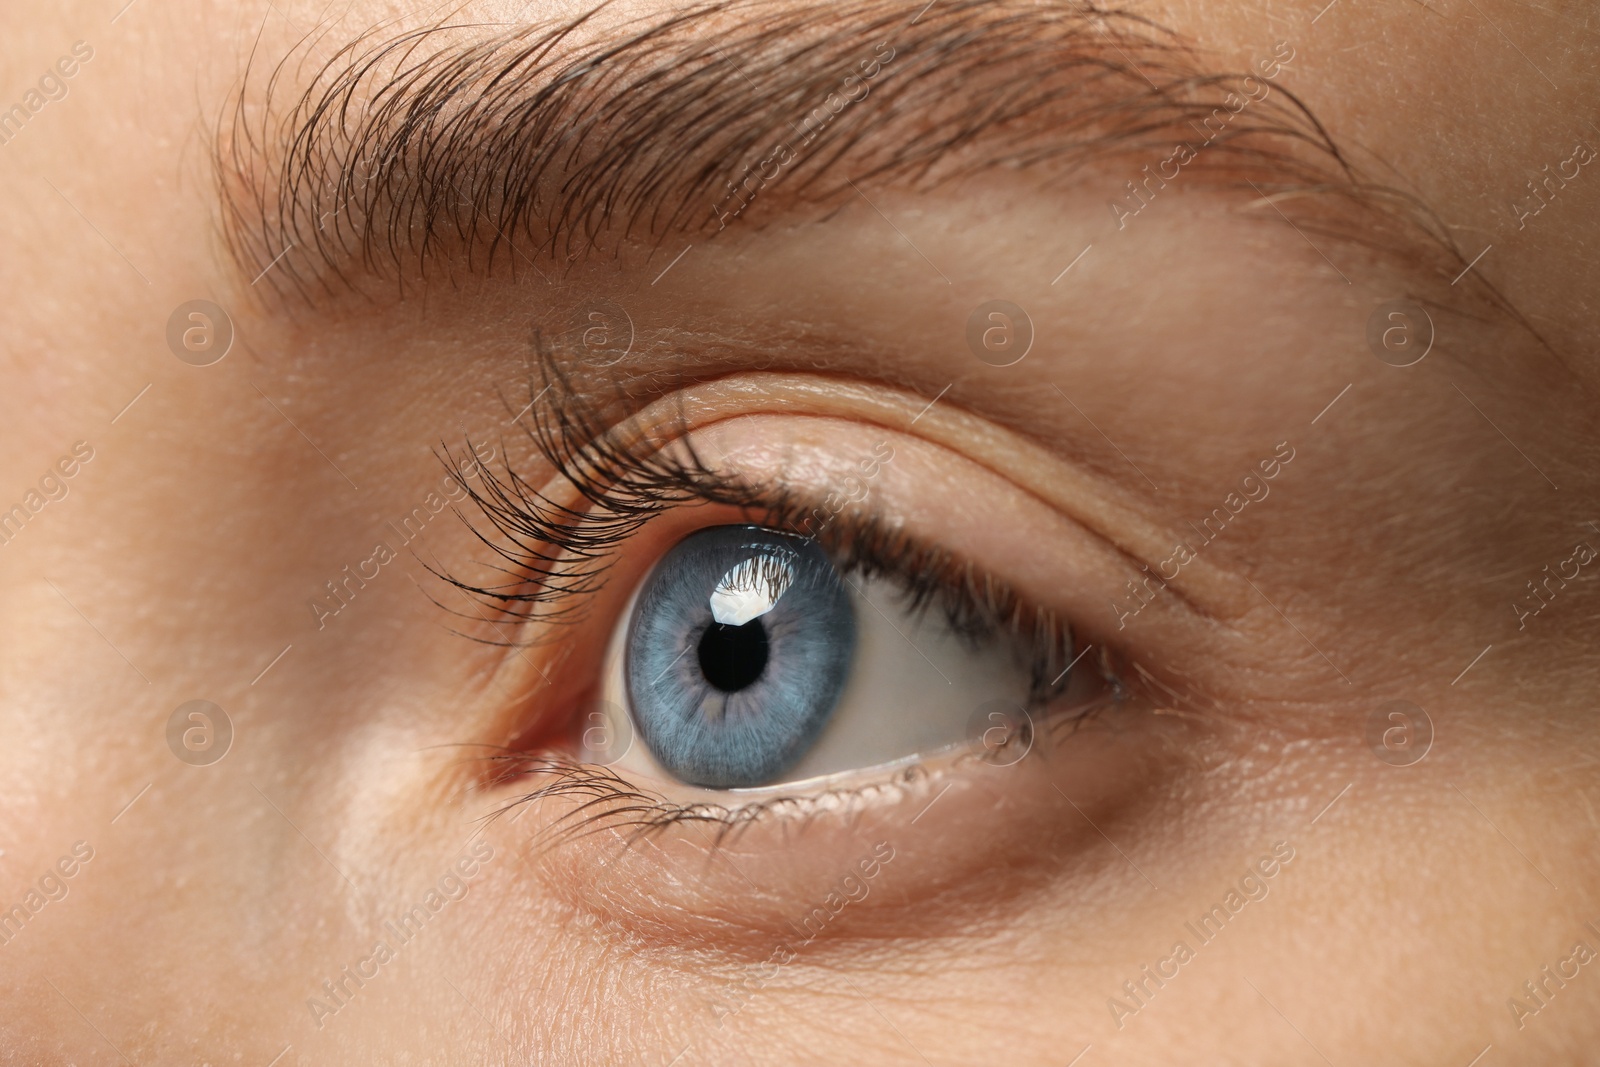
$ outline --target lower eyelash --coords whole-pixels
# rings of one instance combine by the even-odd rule
[[[698,822],[715,828],[713,845],[719,847],[731,836],[765,818],[781,815],[806,817],[858,800],[886,789],[902,789],[927,777],[927,771],[916,764],[903,769],[895,779],[850,789],[835,789],[813,794],[777,796],[734,806],[702,801],[685,805],[644,791],[609,768],[584,763],[561,753],[549,752],[490,757],[505,762],[505,771],[496,781],[504,784],[530,777],[546,778],[543,785],[510,801],[488,817],[498,819],[523,806],[554,798],[576,799],[579,803],[539,832],[551,844],[612,830],[625,830],[624,841],[630,847],[645,838],[660,835],[674,826]]]
[[[980,758],[973,752],[934,772],[919,760],[894,769],[890,778],[850,787],[837,787],[806,794],[779,795],[738,805],[703,802],[685,804],[645,791],[608,767],[585,763],[561,752],[506,752],[486,758],[500,768],[488,785],[497,788],[532,778],[544,779],[539,787],[516,797],[485,817],[494,821],[540,801],[561,798],[578,803],[539,831],[535,839],[550,846],[599,833],[621,831],[627,848],[679,825],[702,824],[715,829],[711,847],[717,848],[760,821],[781,817],[804,823],[823,814],[837,814],[886,792],[903,793]],[[1131,691],[1119,686],[1081,706],[1054,711],[1042,725],[1053,741],[1056,733],[1074,731],[1089,718],[1131,698]],[[1017,737],[1028,745],[1024,758],[1033,757],[1036,730]]]

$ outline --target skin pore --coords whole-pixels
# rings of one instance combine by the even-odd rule
[[[1600,546],[1596,499],[1597,243],[1600,35],[1587,8],[1475,0],[1145,6],[1051,28],[1018,4],[703,11],[636,0],[606,8],[549,49],[631,77],[628,122],[567,112],[554,133],[588,128],[581,183],[542,171],[539,206],[513,218],[500,157],[474,141],[450,184],[407,188],[419,162],[331,193],[351,140],[308,138],[296,172],[287,116],[372,51],[441,24],[352,86],[347,136],[403,63],[579,18],[583,4],[346,5],[141,0],[14,13],[1,46],[4,98],[27,112],[0,147],[5,294],[0,508],[23,507],[0,548],[0,908],[23,907],[0,943],[0,1063],[1080,1064],[1587,1063],[1600,1033],[1594,594],[1581,545]],[[1040,710],[1027,757],[987,761],[952,752],[735,800],[618,765],[560,790],[540,754],[573,754],[631,596],[664,553],[694,530],[751,517],[730,501],[668,507],[607,552],[604,578],[560,621],[481,592],[530,570],[474,499],[513,478],[583,511],[535,438],[564,411],[661,445],[684,433],[710,468],[817,507],[890,448],[831,529],[862,513],[960,560],[1072,628],[1086,679],[1120,698],[1073,722]],[[1273,56],[1268,96],[1225,105],[1233,121],[1299,123],[1159,167],[1235,84],[1189,86],[1184,70],[1256,72]],[[1002,121],[973,118],[1035,39],[1076,32],[1087,89],[1053,52],[1037,63],[1039,100]],[[1008,367],[968,345],[969,317],[991,299],[1026,309],[1033,347]],[[226,309],[233,347],[206,367],[168,343],[173,309],[197,299]],[[1427,309],[1434,346],[1414,365],[1368,343],[1372,318],[1393,300]],[[192,699],[222,708],[233,736],[221,760],[182,759],[168,723]],[[493,114],[478,135],[514,128],[486,81],[445,108],[373,128],[422,136],[430,115]],[[850,97],[791,171],[771,151],[836,87]],[[760,130],[678,201],[645,198],[677,185],[739,120]],[[702,71],[672,98],[676,135],[646,134],[657,70]],[[1045,149],[1071,132],[1081,145],[1143,114],[1149,129],[1076,156]],[[548,219],[563,193],[616,189],[593,218]],[[1395,700],[1425,710],[1432,747],[1412,759],[1418,721],[1387,717]],[[936,162],[912,150],[962,129]],[[649,26],[650,47],[606,49]],[[1073,126],[1082,99],[1107,109]]]

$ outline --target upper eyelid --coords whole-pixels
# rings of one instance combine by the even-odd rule
[[[537,445],[555,475],[574,469],[587,480],[596,473],[585,449],[620,429],[624,438],[656,447],[669,440],[685,440],[728,419],[770,411],[847,418],[903,434],[926,400],[883,384],[812,375],[750,372],[698,383],[648,403],[606,425],[607,414],[576,389],[550,350],[544,351],[544,385],[530,383],[530,393],[545,396],[528,414]],[[1172,552],[1174,537],[1170,524],[1151,517],[1149,502],[1023,436],[963,410],[949,398],[916,423],[915,435],[968,459],[1034,497],[1120,557],[1120,568],[1134,578]],[[1247,581],[1204,556],[1185,567],[1185,588],[1172,587],[1173,599],[1191,614],[1214,621],[1244,614],[1255,596]],[[605,496],[606,486],[595,481],[561,497],[557,507],[585,508]],[[618,462],[626,467],[641,460],[632,446],[613,442]],[[710,492],[692,498],[739,505],[740,496]],[[539,492],[510,469],[512,487]],[[480,495],[464,478],[463,485],[475,501]]]
[[[783,184],[801,192],[848,152],[859,180],[924,176],[941,156],[985,138],[990,151],[966,155],[960,169],[1065,157],[1075,166],[1110,153],[1169,149],[1173,134],[1225,96],[1231,77],[1197,69],[1176,40],[1138,17],[969,0],[946,0],[909,27],[900,6],[873,0],[830,6],[825,19],[807,19],[812,9],[753,0],[677,12],[592,41],[584,18],[548,29],[527,28],[463,42],[461,28],[444,26],[395,34],[375,29],[341,51],[281,114],[274,100],[258,103],[248,75],[218,142],[217,159],[231,246],[248,274],[293,248],[270,280],[303,287],[385,260],[393,265],[447,247],[453,236],[487,244],[490,257],[519,236],[553,253],[563,238],[588,237],[602,224],[629,231],[637,220],[658,235],[695,219],[683,205],[705,201],[743,160],[760,161],[774,139],[791,135],[782,113],[823,99],[880,37],[895,42],[901,69],[874,82],[874,102],[839,141],[808,155]],[[1230,168],[1248,158],[1258,183],[1358,189],[1322,127],[1290,95],[1275,93],[1252,114],[1251,131],[1277,139],[1258,152],[1236,137],[1212,156]],[[901,130],[896,123],[914,99],[917,122]],[[763,107],[752,109],[750,79],[762,86]],[[925,119],[936,112],[942,134],[928,138]],[[364,170],[371,157],[385,161],[375,181]],[[347,109],[351,99],[366,106],[358,119]]]
[[[1019,433],[962,409],[957,400],[948,398],[916,421],[916,436],[951,450],[1028,493],[1115,551],[1130,574],[1138,574],[1141,565],[1153,566],[1172,551],[1172,524],[1152,516],[1152,503]],[[879,383],[867,384],[827,377],[755,372],[722,379],[696,387],[710,407],[717,392],[753,399],[784,394],[787,408],[804,409],[808,398],[816,413],[853,418],[899,432],[907,432],[909,419],[926,400]],[[1190,593],[1173,591],[1193,612],[1211,617],[1227,616],[1250,602],[1250,586],[1203,557],[1184,570]]]
[[[1117,489],[1076,466],[1053,459],[1043,480],[1056,492],[1047,500],[1030,482],[1040,481],[1038,467],[1031,476],[1022,468],[1043,449],[949,404],[918,420],[916,436],[975,463],[1064,518],[1077,546],[1067,556],[1081,560],[1081,574],[1122,575],[1104,587],[1120,591],[1122,579],[1141,575],[1124,546],[1131,538],[1170,551],[1170,541],[1160,527],[1117,501]],[[738,417],[768,409],[792,417],[814,415],[849,419],[903,434],[917,398],[880,385],[793,375],[745,374],[696,385],[688,399],[682,393],[662,398],[622,422],[628,437],[651,454],[665,442],[729,425]],[[591,536],[582,529],[543,531],[555,540],[516,545],[553,520],[578,522],[587,499],[604,498],[608,467],[584,461],[586,488],[557,497],[555,512],[517,508],[508,516],[514,541],[509,551],[480,532],[479,536],[512,564],[506,573],[522,580],[515,589],[472,587],[436,570],[438,576],[479,594],[503,614],[503,621],[583,619],[591,606],[587,597],[563,597],[563,591],[592,591],[611,566],[610,553],[636,526]],[[558,369],[545,363],[563,390],[530,413],[541,448],[557,471],[569,463],[569,455],[614,426],[582,397],[569,394]],[[644,499],[652,515],[690,501],[780,510],[790,501],[782,485],[729,483],[725,478],[710,477],[704,489],[672,490],[660,501]],[[1132,670],[1136,659],[1093,611],[1102,603],[1076,595],[1056,604],[995,571],[998,586],[1016,591],[1019,605],[1043,607],[1064,623],[1102,634],[1098,642]],[[1248,583],[1201,560],[1185,568],[1185,587],[1173,587],[1169,600],[1194,621],[1216,622],[1215,603],[1197,607],[1186,588],[1194,585],[1210,596],[1223,589],[1232,603],[1252,595]],[[538,500],[562,479],[558,476],[537,489],[511,466],[505,477]],[[564,539],[581,551],[577,562],[560,560]],[[640,459],[622,446],[623,472]],[[982,455],[970,455],[974,442],[983,442]],[[549,589],[530,588],[554,576]],[[484,499],[462,479],[474,501]],[[469,622],[482,622],[482,616],[460,615]],[[490,516],[503,537],[508,528]],[[497,480],[479,476],[487,487]],[[992,569],[979,560],[980,572]],[[545,390],[530,384],[531,394]]]

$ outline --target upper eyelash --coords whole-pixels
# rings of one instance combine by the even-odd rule
[[[711,472],[683,433],[671,434],[677,450],[654,449],[642,427],[630,420],[607,430],[596,407],[582,399],[537,330],[533,339],[544,387],[532,393],[535,399],[552,390],[557,397],[544,408],[531,403],[525,428],[538,452],[590,505],[583,511],[549,499],[506,462],[504,477],[483,465],[476,470],[481,489],[474,487],[467,473],[470,461],[443,447],[440,456],[450,475],[506,543],[497,543],[463,517],[476,536],[511,568],[493,567],[508,577],[505,583],[490,585],[465,581],[430,567],[435,575],[488,604],[504,622],[523,622],[537,615],[544,621],[559,621],[579,607],[571,598],[597,590],[616,548],[661,512],[673,506],[696,501],[739,506],[754,503],[748,488]],[[470,439],[465,454],[475,455]]]
[[[540,358],[535,397],[554,392],[555,400],[543,408],[532,404],[527,429],[536,449],[590,506],[582,511],[549,499],[507,464],[504,476],[480,467],[476,489],[466,475],[466,462],[445,449],[442,459],[466,496],[504,540],[500,543],[473,527],[475,535],[510,567],[496,567],[508,580],[494,585],[469,582],[435,569],[433,573],[489,605],[504,622],[520,623],[537,616],[544,622],[575,621],[615,560],[615,550],[658,514],[685,503],[736,506],[755,522],[799,532],[816,508],[782,484],[756,484],[708,467],[684,431],[688,421],[681,416],[666,428],[671,448],[660,448],[642,426],[630,420],[606,429],[597,406],[580,396],[540,335],[534,334]],[[1047,701],[1074,651],[1070,630],[1055,612],[1029,605],[1009,587],[969,561],[919,541],[874,515],[846,510],[832,515],[812,537],[828,550],[843,574],[892,577],[901,588],[905,609],[913,614],[939,606],[952,630],[975,643],[1000,631],[1026,642],[1033,702]]]

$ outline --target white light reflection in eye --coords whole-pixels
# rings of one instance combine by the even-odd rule
[[[752,557],[736,565],[723,576],[709,598],[710,608],[715,622],[729,626],[742,626],[770,612],[794,581],[794,571],[788,563],[769,554]]]

